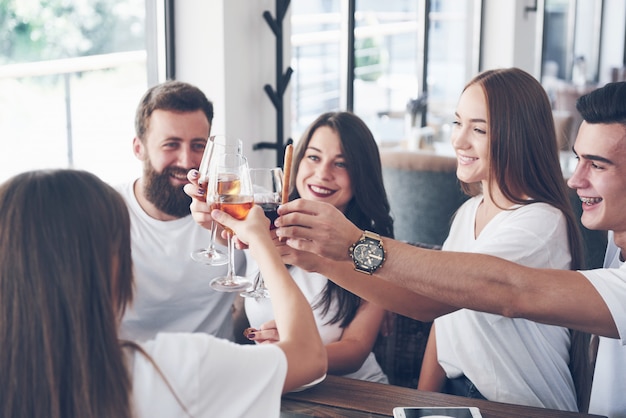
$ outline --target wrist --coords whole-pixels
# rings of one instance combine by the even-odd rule
[[[346,255],[348,260],[352,261],[352,251],[353,247],[357,241],[359,241],[363,235],[364,231],[359,229],[355,229],[349,236],[348,240],[347,248],[345,252]]]
[[[378,234],[368,231],[362,231],[360,236],[350,247],[348,253],[353,262],[355,270],[367,274],[371,275],[381,267],[386,259],[386,254],[383,245],[382,238]]]

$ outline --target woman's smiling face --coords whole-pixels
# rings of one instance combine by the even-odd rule
[[[321,126],[313,133],[303,157],[299,164],[296,182],[296,188],[301,198],[326,202],[333,205],[344,212],[348,203],[352,198],[352,187],[341,145],[341,141],[337,132],[327,126]]]
[[[455,119],[451,136],[451,140],[457,156],[457,176],[462,182],[469,183],[487,181],[489,177],[489,138],[487,114],[487,103],[484,91],[479,85],[471,85],[463,92],[459,100],[455,114]]]

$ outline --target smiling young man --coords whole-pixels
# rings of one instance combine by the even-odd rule
[[[578,108],[584,120],[580,128],[574,149],[579,160],[577,170],[568,182],[569,186],[576,189],[582,203],[582,222],[588,229],[609,231],[609,242],[604,263],[606,269],[623,267],[626,250],[626,151],[626,88],[623,84],[607,86],[591,96],[583,97],[578,104]],[[617,283],[610,284],[611,279],[609,276],[605,281],[595,284],[609,307],[618,326],[621,340],[600,337],[590,404],[590,412],[615,417],[626,417],[626,354],[624,320],[626,308],[626,300],[623,293],[616,292]]]
[[[623,417],[626,409],[626,266],[623,262],[626,246],[626,82],[609,84],[580,98],[576,106],[584,119],[574,146],[579,161],[575,172],[569,181],[569,186],[576,189],[583,207],[582,223],[588,228],[610,230],[613,243],[608,249],[605,268],[588,271],[551,270],[530,268],[488,255],[423,250],[388,238],[382,240],[386,256],[372,258],[375,273],[369,276],[355,270],[348,249],[363,233],[332,206],[300,199],[280,206],[276,234],[284,238],[283,261],[323,274],[341,286],[383,307],[417,319],[428,320],[460,308],[465,308],[572,328],[616,339],[601,339],[590,412],[604,414],[610,417]]]
[[[235,294],[215,292],[209,285],[211,278],[226,274],[226,266],[209,266],[195,262],[190,258],[191,251],[208,246],[211,233],[197,224],[190,215],[190,199],[183,191],[183,186],[188,183],[186,175],[191,168],[198,168],[210,133],[214,106],[197,87],[178,81],[168,81],[151,88],[144,94],[137,109],[135,121],[136,135],[133,140],[133,153],[144,164],[142,177],[117,188],[128,204],[132,226],[132,252],[136,284],[136,294],[133,305],[126,313],[121,326],[121,333],[124,338],[142,340],[153,338],[157,332],[204,332],[233,340],[231,308]],[[236,251],[236,268],[240,274],[245,266],[245,258],[242,252]]]

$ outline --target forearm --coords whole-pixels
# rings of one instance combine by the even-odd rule
[[[277,235],[288,238],[287,244],[296,250],[312,253],[336,261],[308,259],[308,270],[318,271],[345,288],[392,311],[421,320],[429,319],[460,307],[512,317],[521,317],[550,324],[564,326],[611,337],[618,335],[612,316],[600,295],[583,275],[575,271],[533,269],[488,255],[425,250],[387,238],[383,238],[387,261],[371,276],[354,271],[347,252],[350,245],[358,240],[361,231],[331,205],[300,199],[281,206]]]
[[[436,392],[440,392],[444,386],[446,375],[444,370],[438,362],[435,329],[435,324],[433,324],[431,328],[426,347],[424,353],[418,381],[417,389],[422,390]]]
[[[326,345],[326,349],[328,358],[328,373],[336,375],[342,375],[355,372],[360,369],[367,357],[371,351],[371,347],[364,347],[359,341],[345,340],[341,340]]]
[[[364,301],[362,301],[352,321],[345,327],[339,340],[326,345],[329,364],[329,372],[340,375],[355,372],[361,368],[372,351],[378,337],[380,330],[386,311],[377,305]]]
[[[271,290],[272,300],[278,301],[273,306],[277,328],[281,337],[281,341],[289,341],[294,336],[303,332],[308,333],[313,330],[312,341],[316,342],[319,338],[316,325],[308,302],[285,268],[271,243],[261,245],[257,244],[251,245],[250,250],[252,256],[257,262],[266,285]]]
[[[450,305],[512,317],[521,317],[539,322],[567,327],[611,337],[618,337],[616,326],[606,305],[598,293],[582,274],[577,271],[537,269],[526,267],[491,255],[425,250],[387,238],[384,242],[388,252],[387,262],[375,273],[381,279]]]
[[[411,273],[403,272],[404,268],[394,269],[397,267],[387,268],[387,263],[373,275],[369,275],[356,271],[352,262],[346,257],[346,261],[336,261],[325,259],[318,266],[316,270],[340,286],[385,309],[421,321],[430,321],[439,316],[458,309],[409,290],[400,284],[410,281]],[[404,279],[399,278],[403,274],[410,276]]]
[[[289,367],[284,390],[288,391],[305,383],[298,376],[298,368],[312,363],[321,365],[308,378],[309,382],[327,371],[326,351],[320,337],[308,302],[285,268],[270,239],[266,242],[257,242],[250,245],[250,252],[257,262],[266,284],[272,295],[276,327],[282,339],[277,344],[282,348],[287,357]]]

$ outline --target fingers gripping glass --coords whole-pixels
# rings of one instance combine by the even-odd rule
[[[209,137],[199,168],[199,185],[206,189],[208,183],[209,175],[213,166],[221,155],[228,154],[242,154],[242,141],[237,138],[219,135]],[[211,228],[211,233],[209,245],[205,248],[196,250],[191,253],[191,258],[197,262],[210,265],[223,265],[228,263],[228,258],[227,254],[217,248],[215,243],[217,228],[217,223],[212,221]]]
[[[211,205],[211,209],[219,209],[238,219],[244,219],[254,204],[253,192],[247,160],[242,154],[225,154],[220,156],[214,170],[210,173],[207,191],[207,200]],[[209,285],[216,290],[228,292],[245,290],[253,284],[246,277],[234,275],[234,250],[233,231],[225,227],[227,235],[228,249],[228,267],[226,276],[214,278]]]
[[[283,170],[279,167],[274,168],[261,168],[250,169],[250,175],[253,189],[254,203],[260,206],[270,221],[270,229],[274,229],[274,220],[278,217],[277,210],[281,202],[281,198],[283,189]],[[255,277],[254,289],[241,293],[243,297],[264,298],[269,297],[269,290],[265,287],[262,275],[260,273]]]

